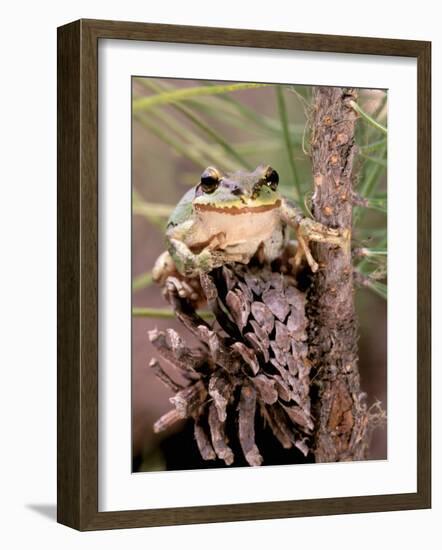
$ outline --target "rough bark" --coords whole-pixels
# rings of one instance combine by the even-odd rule
[[[315,401],[314,415],[316,420],[315,435],[315,462],[333,462],[365,459],[368,446],[368,414],[365,402],[365,394],[361,392],[357,348],[358,328],[354,304],[354,289],[353,272],[350,248],[337,247],[323,243],[314,243],[312,247],[320,268],[313,278],[308,303],[310,356],[313,366],[318,395]],[[316,220],[327,226],[340,229],[345,233],[351,232],[353,191],[352,180],[353,161],[355,153],[354,131],[357,115],[348,103],[356,98],[356,92],[347,88],[316,87],[314,91],[311,152],[312,156],[314,184],[314,194],[312,198],[312,212]]]

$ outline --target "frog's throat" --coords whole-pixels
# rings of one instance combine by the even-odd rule
[[[194,207],[197,211],[212,212],[216,212],[231,215],[236,215],[248,213],[260,213],[272,210],[280,207],[281,203],[281,200],[278,200],[271,204],[265,204],[257,206],[245,206],[241,207],[233,206],[227,206],[223,207],[206,204],[202,204],[194,203]]]

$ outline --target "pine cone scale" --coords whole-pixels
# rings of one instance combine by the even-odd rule
[[[195,420],[194,435],[201,456],[206,460],[213,460],[215,456],[229,465],[234,463],[234,456],[226,435],[226,425],[236,426],[238,441],[248,465],[259,466],[264,462],[255,440],[255,425],[260,416],[282,446],[287,449],[296,447],[304,454],[309,451],[310,437],[313,427],[310,411],[310,365],[307,359],[305,301],[305,294],[298,289],[288,267],[284,268],[285,276],[267,266],[232,264],[201,275],[201,287],[217,320],[212,326],[203,321],[192,308],[191,303],[180,297],[170,284],[168,295],[178,317],[202,343],[198,351],[188,349],[179,336],[172,332],[166,337],[158,333],[150,334],[150,338],[161,354],[169,363],[183,370],[182,358],[190,358],[193,372],[197,372],[199,378],[190,380],[189,386],[179,391],[171,401],[175,406],[179,417],[186,416]]]

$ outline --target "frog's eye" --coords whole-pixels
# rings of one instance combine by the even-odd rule
[[[220,179],[219,173],[213,168],[207,168],[201,176],[200,184],[202,189],[204,193],[213,193],[219,185]]]
[[[265,178],[266,183],[272,190],[276,190],[278,186],[279,180],[279,176],[277,172],[272,168],[270,166],[266,173]]]

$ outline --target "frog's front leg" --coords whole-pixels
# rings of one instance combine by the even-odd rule
[[[325,243],[341,247],[346,254],[350,254],[351,238],[351,231],[348,229],[338,229],[330,228],[310,218],[304,217],[302,213],[298,208],[283,200],[281,206],[281,216],[283,221],[288,225],[294,228],[297,236],[298,246],[294,260],[295,267],[298,268],[304,255],[312,271],[316,272],[319,266],[312,256],[309,244],[310,241]]]
[[[223,246],[225,239],[225,235],[221,233],[212,237],[209,243],[198,253],[194,253],[183,241],[173,238],[169,238],[169,251],[175,263],[177,270],[186,277],[192,277],[196,276],[201,272],[208,272],[227,263],[234,262],[244,262],[244,254],[235,254],[219,249]]]
[[[190,249],[182,240],[171,238],[168,244],[168,249],[170,254],[174,261],[177,270],[183,275],[187,277],[193,277],[197,275],[199,271],[209,271],[211,268],[211,256],[209,248],[203,249],[200,253],[196,254],[190,250]]]

